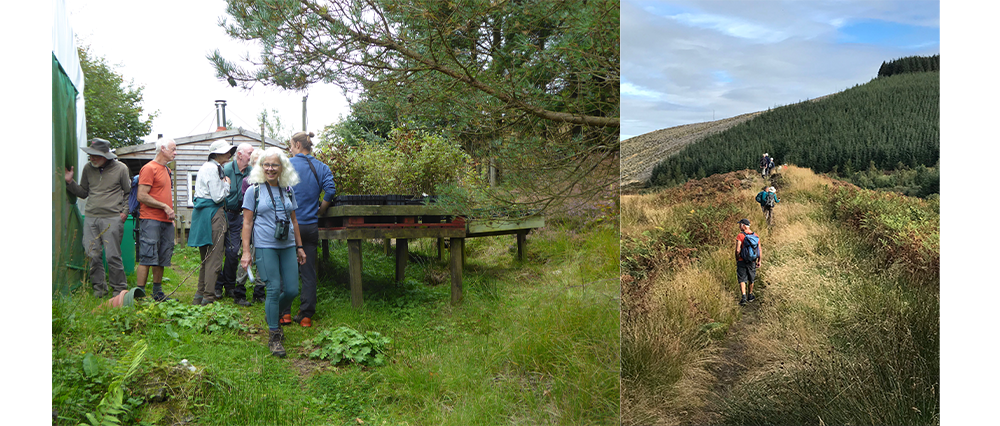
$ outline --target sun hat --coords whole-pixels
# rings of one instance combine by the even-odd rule
[[[210,145],[209,152],[210,158],[212,154],[219,154],[219,155],[228,153],[231,154],[238,148],[230,144],[224,140],[217,140]]]
[[[90,155],[97,155],[109,159],[115,159],[118,157],[113,153],[111,151],[110,142],[106,140],[98,138],[95,138],[90,141],[91,145],[88,147],[81,147],[80,149]]]
[[[775,188],[773,186],[769,186],[767,189],[768,192],[776,192]]]

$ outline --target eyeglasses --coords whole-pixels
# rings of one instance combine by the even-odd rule
[[[276,164],[268,163],[263,163],[262,166],[265,169],[277,169],[281,167],[281,165],[280,163]]]

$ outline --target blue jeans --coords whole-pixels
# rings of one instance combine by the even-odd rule
[[[269,328],[279,328],[279,312],[289,309],[294,298],[298,296],[299,285],[298,278],[298,264],[295,246],[290,248],[278,249],[255,248],[255,262],[260,281],[266,285],[265,312],[265,318]]]

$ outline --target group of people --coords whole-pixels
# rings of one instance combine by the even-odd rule
[[[771,174],[772,169],[775,167],[775,164],[772,156],[771,158],[768,153],[764,153],[759,163],[759,166],[762,172],[761,173],[762,177],[766,177]]]
[[[297,132],[288,143],[291,158],[276,146],[262,151],[245,142],[235,147],[222,139],[211,143],[207,161],[199,168],[193,196],[194,203],[188,245],[199,249],[201,264],[193,305],[208,305],[230,295],[239,306],[252,306],[240,278],[254,265],[258,274],[251,297],[253,301],[265,303],[265,317],[269,330],[269,349],[275,356],[285,356],[281,326],[295,322],[310,328],[316,307],[318,221],[334,198],[336,189],[330,167],[312,156],[314,133]],[[96,298],[107,297],[109,284],[113,295],[128,288],[121,257],[121,242],[131,184],[126,166],[118,161],[107,140],[95,138],[82,150],[89,155],[89,162],[81,173],[80,183],[75,183],[73,167],[68,169],[65,176],[68,191],[79,198],[86,198],[83,244],[90,263],[89,275]],[[170,266],[174,248],[174,218],[171,173],[167,165],[176,158],[177,148],[174,139],[157,139],[155,158],[140,169],[136,197],[139,203],[137,286],[158,302],[169,299],[162,289],[163,269]],[[300,278],[302,289],[298,314],[293,318],[291,314],[292,301],[299,296]],[[109,271],[106,283],[102,257],[103,247]],[[151,271],[153,287],[151,294],[144,291]]]
[[[742,306],[757,299],[753,292],[756,273],[762,262],[762,249],[759,236],[751,228],[751,224],[748,219],[744,218],[737,222],[740,231],[737,237],[735,252],[737,267],[737,280],[740,288],[741,296],[739,304]],[[773,226],[773,207],[780,202],[774,186],[764,186],[754,199],[761,207],[763,215],[769,227]],[[773,159],[766,152],[761,162],[763,176],[767,176],[774,165]]]

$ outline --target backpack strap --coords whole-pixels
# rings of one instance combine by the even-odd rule
[[[253,187],[255,192],[254,200],[253,217],[253,221],[256,225],[257,213],[257,209],[259,201],[259,183],[255,183],[250,186]],[[251,229],[250,242],[250,246],[254,245],[253,238],[254,240],[254,231],[255,230]]]
[[[308,157],[306,157],[306,161],[310,168],[317,182],[317,184],[320,188],[321,192],[322,190],[322,186],[318,178],[318,175],[312,163]]]

